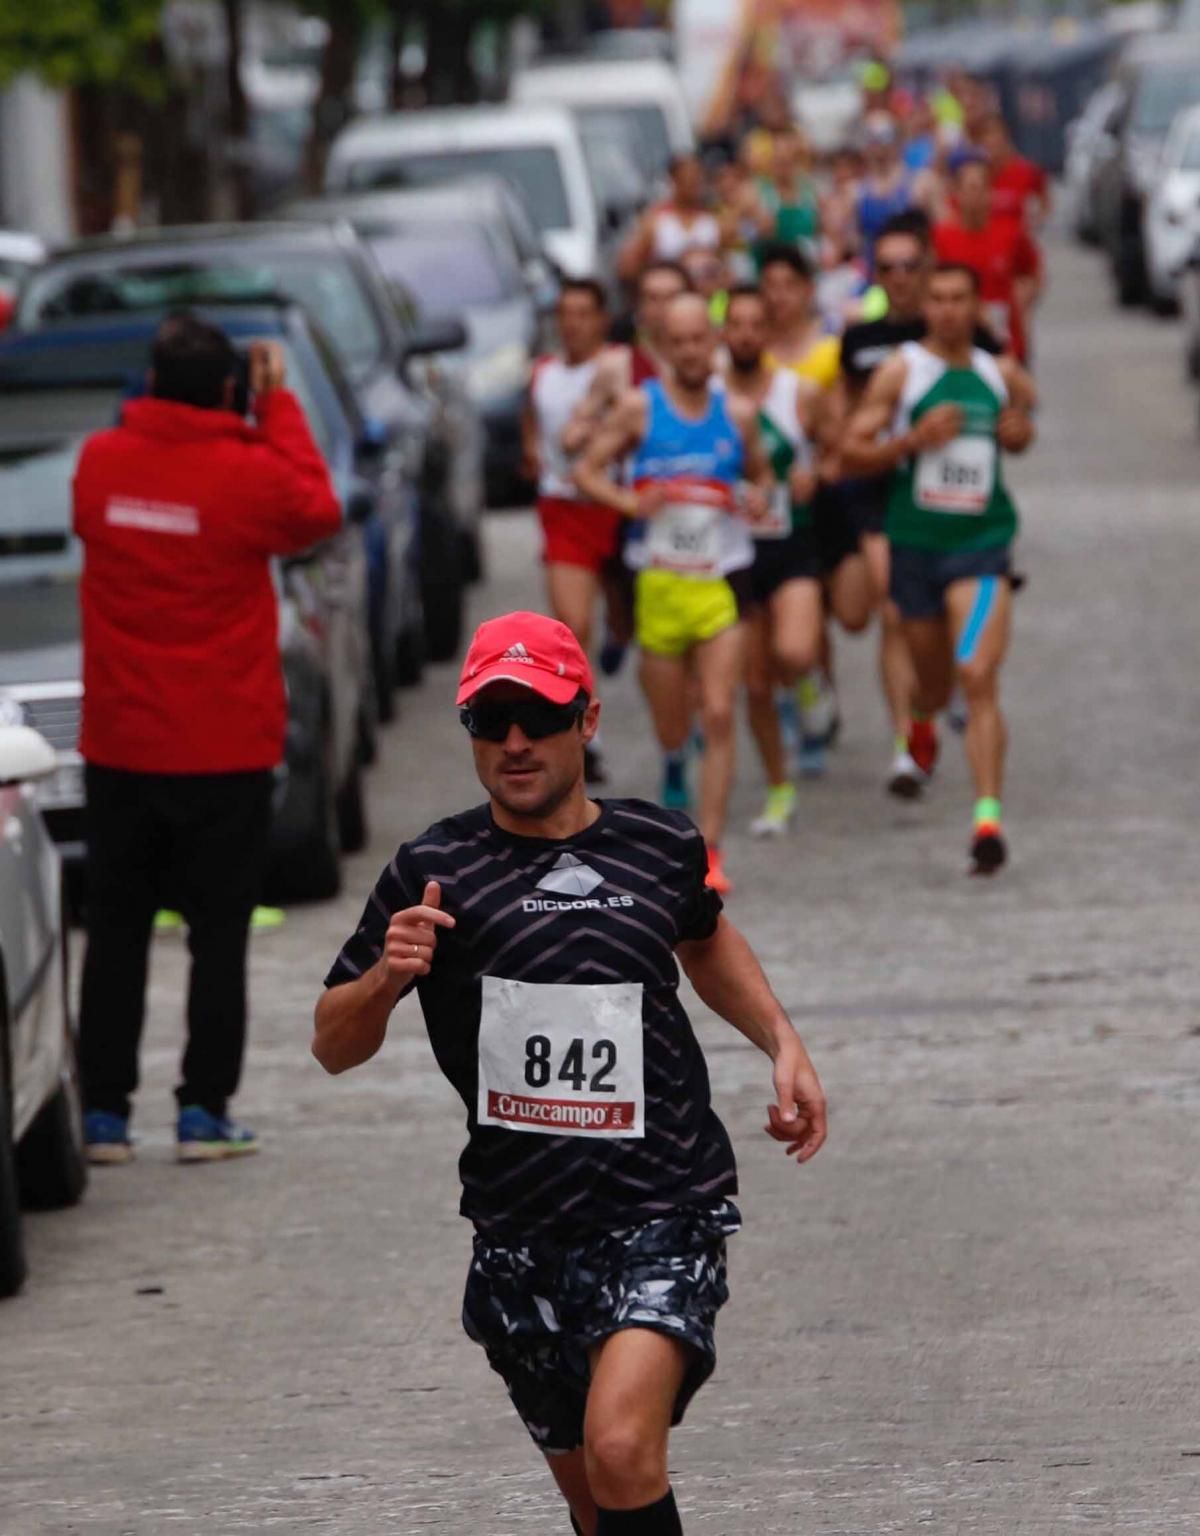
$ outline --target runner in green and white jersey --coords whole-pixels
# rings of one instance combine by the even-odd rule
[[[820,390],[788,368],[772,368],[763,361],[769,337],[766,307],[758,289],[747,287],[731,291],[725,329],[728,364],[724,374],[729,394],[757,407],[760,439],[768,455],[775,480],[770,515],[752,526],[756,555],[750,572],[752,604],[748,625],[747,686],[749,719],[767,777],[767,798],[762,814],[750,825],[753,836],[778,836],[786,831],[796,812],[796,789],[788,773],[775,696],[777,685],[792,688],[820,660],[823,619],[822,570],[810,506],[817,483],[809,437]]]
[[[928,715],[945,707],[956,679],[968,704],[966,750],[977,794],[971,850],[972,873],[991,873],[1006,861],[1001,800],[1007,729],[999,706],[998,675],[1009,642],[1011,546],[1017,530],[1017,512],[1003,480],[999,452],[1021,453],[1033,442],[1035,393],[1030,375],[1011,357],[995,358],[972,344],[979,308],[977,279],[969,268],[947,263],[931,275],[926,302],[927,335],[923,341],[906,343],[873,377],[847,432],[847,449],[857,474],[895,470],[885,527],[892,547],[890,596],[899,609],[917,673],[917,710]]]

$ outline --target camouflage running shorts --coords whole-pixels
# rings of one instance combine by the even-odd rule
[[[590,1377],[588,1350],[618,1330],[639,1326],[676,1338],[691,1346],[691,1364],[675,1405],[673,1423],[679,1424],[692,1397],[716,1366],[714,1327],[717,1312],[727,1299],[725,1239],[741,1227],[738,1209],[727,1200],[710,1207],[688,1207],[645,1224],[589,1237],[566,1247],[540,1240],[520,1247],[502,1247],[477,1234],[464,1298],[463,1323],[468,1336],[485,1348],[490,1366],[504,1379],[511,1400],[535,1443],[546,1454],[566,1453],[580,1446]]]

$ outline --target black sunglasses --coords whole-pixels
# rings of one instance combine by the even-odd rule
[[[517,725],[529,740],[541,740],[567,731],[583,717],[587,708],[587,698],[582,695],[561,706],[538,696],[527,699],[478,700],[459,709],[460,720],[473,738],[499,744],[506,740],[513,725]]]

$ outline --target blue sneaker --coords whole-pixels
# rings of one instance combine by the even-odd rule
[[[256,1153],[259,1149],[259,1142],[254,1132],[224,1117],[214,1116],[201,1106],[183,1106],[177,1118],[177,1159],[181,1162],[197,1162],[221,1160]]]
[[[84,1135],[87,1159],[90,1164],[123,1164],[133,1159],[134,1152],[129,1130],[128,1118],[100,1110],[87,1111],[84,1117]]]
[[[662,804],[664,808],[673,810],[686,811],[690,808],[690,798],[686,778],[686,763],[680,758],[672,757],[664,762],[664,772],[662,792]]]
[[[822,737],[803,736],[801,740],[800,748],[797,758],[797,766],[800,776],[806,779],[822,778],[826,772],[826,740]]]
[[[627,650],[627,646],[606,633],[599,655],[599,665],[602,675],[609,677],[615,676],[620,670],[624,661]]]

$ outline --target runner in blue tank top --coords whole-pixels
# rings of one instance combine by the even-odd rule
[[[900,134],[894,119],[884,113],[870,115],[864,125],[863,136],[864,173],[856,194],[855,206],[862,256],[873,279],[875,244],[885,225],[899,214],[918,209],[930,214],[934,187],[931,172],[913,172],[904,164],[900,154]]]
[[[637,637],[642,654],[641,678],[664,757],[664,804],[683,809],[688,804],[683,751],[690,727],[689,659],[699,687],[705,750],[701,773],[699,822],[709,847],[709,884],[720,891],[730,888],[719,853],[734,768],[734,704],[743,672],[745,641],[740,614],[754,552],[748,522],[766,514],[772,473],[758,434],[757,414],[747,402],[731,400],[713,374],[716,335],[703,299],[688,294],[673,301],[666,327],[666,356],[672,371],[670,382],[655,381],[627,393],[577,464],[576,481],[584,496],[642,524],[627,546],[627,558],[636,572],[635,605]],[[633,487],[618,482],[611,467],[628,457],[632,460]]]

